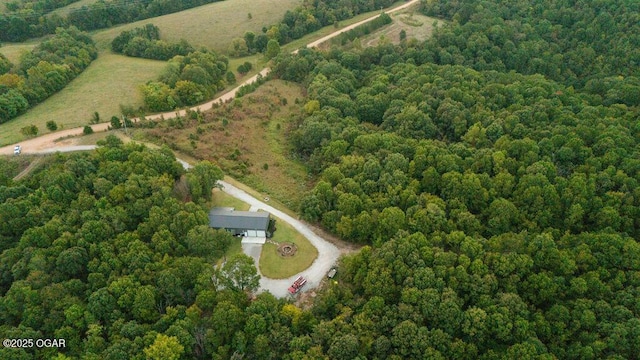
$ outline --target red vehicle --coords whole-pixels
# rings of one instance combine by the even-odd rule
[[[302,287],[306,284],[307,280],[301,276],[300,275],[288,289],[289,293],[291,294],[295,294],[299,292]]]

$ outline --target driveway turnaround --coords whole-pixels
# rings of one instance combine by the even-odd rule
[[[275,296],[281,298],[290,296],[287,289],[297,277],[302,276],[307,279],[307,285],[300,291],[303,292],[318,286],[342,253],[336,246],[314,233],[307,225],[302,222],[250,195],[244,191],[224,181],[217,181],[224,192],[250,205],[252,210],[264,210],[284,221],[290,225],[296,230],[309,240],[318,251],[318,255],[310,267],[305,270],[286,279],[273,279],[261,276],[259,292],[268,291]],[[243,249],[245,253],[253,258],[256,262],[256,266],[259,270],[259,260],[261,245],[249,244],[243,245]],[[176,159],[182,164],[185,169],[189,169],[192,166],[182,159]],[[260,246],[259,250],[256,246]]]
[[[283,212],[272,207],[248,194],[244,191],[224,181],[219,181],[223,191],[236,198],[247,203],[251,206],[268,212],[289,224],[310,241],[314,247],[318,250],[318,256],[309,268],[286,279],[272,279],[261,276],[260,285],[260,291],[268,291],[277,297],[281,298],[290,296],[287,289],[298,276],[302,276],[307,279],[307,283],[301,292],[317,287],[337,260],[341,253],[339,249],[331,243],[314,233],[307,225]]]

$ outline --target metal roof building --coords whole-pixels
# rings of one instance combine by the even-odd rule
[[[269,226],[270,215],[266,212],[237,211],[232,208],[212,208],[209,213],[209,219],[210,227],[215,228],[223,228],[235,235],[241,235],[251,237],[265,237]]]

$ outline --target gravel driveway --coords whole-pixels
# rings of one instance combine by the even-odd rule
[[[287,289],[298,276],[304,276],[308,281],[302,292],[317,287],[330,269],[336,262],[341,253],[339,249],[331,243],[322,238],[313,232],[307,225],[283,212],[272,207],[248,194],[244,191],[224,181],[219,181],[223,191],[236,198],[249,204],[256,209],[261,209],[268,212],[289,224],[309,240],[318,251],[318,256],[309,268],[298,274],[291,276],[290,278],[277,280],[268,278],[261,276],[260,285],[260,291],[270,291],[274,296],[282,298],[289,295]]]
[[[249,204],[252,210],[264,210],[286,222],[307,238],[318,251],[318,256],[309,268],[286,279],[273,279],[261,276],[259,291],[268,291],[276,297],[282,298],[290,295],[287,290],[298,276],[303,276],[307,279],[307,283],[302,290],[303,292],[317,287],[340,256],[341,252],[336,246],[314,233],[307,225],[283,212],[272,207],[248,194],[244,191],[224,181],[219,181],[223,191],[228,194],[236,198]],[[242,250],[256,261],[256,267],[259,269],[258,263],[261,249],[261,244],[260,246],[245,244]],[[183,166],[186,170],[191,167],[185,160],[177,159]]]

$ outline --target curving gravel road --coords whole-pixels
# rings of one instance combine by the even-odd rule
[[[287,289],[298,276],[304,276],[308,281],[306,285],[301,291],[305,291],[317,287],[330,269],[336,262],[341,253],[338,248],[326,240],[317,235],[307,226],[302,222],[292,217],[281,211],[274,208],[255,198],[244,191],[224,181],[219,181],[223,191],[234,197],[247,203],[254,207],[268,212],[289,224],[309,240],[318,251],[318,256],[309,268],[300,273],[285,279],[276,280],[261,276],[260,285],[260,291],[270,291],[274,296],[282,298],[289,295]]]
[[[285,279],[272,279],[262,276],[260,282],[260,291],[268,291],[275,296],[281,298],[289,296],[287,289],[298,276],[304,276],[308,281],[302,292],[312,289],[318,286],[342,253],[336,246],[314,233],[306,224],[271,206],[259,200],[242,190],[224,181],[219,181],[223,191],[232,196],[250,205],[253,210],[264,210],[284,221],[288,223],[309,240],[318,251],[318,256],[309,268],[302,272]],[[261,245],[243,245],[243,250],[256,261],[256,268],[259,269],[258,260],[260,255]],[[192,166],[182,159],[176,159],[182,164],[185,169],[189,169]]]
[[[298,276],[304,276],[308,281],[302,292],[317,287],[341,254],[340,250],[334,245],[316,234],[304,223],[278,210],[255,198],[244,191],[224,181],[219,181],[222,190],[234,197],[248,203],[254,209],[262,209],[288,223],[309,240],[318,249],[318,256],[311,266],[302,272],[286,279],[272,279],[261,276],[260,285],[260,291],[269,291],[275,296],[280,298],[289,296],[287,289]],[[57,142],[61,138],[81,135],[84,127],[80,127],[48,134],[32,139],[21,142],[23,153],[49,153],[90,150],[95,149],[95,145],[73,146],[67,141]],[[222,103],[234,98],[238,90],[241,86],[255,82],[258,76],[266,76],[271,69],[265,67],[260,73],[246,80],[230,91],[206,103],[190,108],[194,110],[204,111],[212,108],[215,103]],[[376,15],[334,32],[305,46],[311,48],[357,26],[372,20],[379,15]],[[154,120],[171,118],[186,115],[186,110],[181,110],[146,116],[145,118]],[[256,260],[256,267],[259,268],[257,261],[260,255],[259,248],[252,246],[243,246],[243,250]],[[420,0],[412,0],[384,12],[389,13],[395,12],[408,7],[418,2]],[[0,155],[12,155],[14,145],[0,147]],[[92,125],[94,132],[106,131],[110,124],[106,123]],[[177,159],[186,169],[192,167],[187,162]],[[135,117],[134,122],[139,120]]]
[[[59,131],[31,139],[25,140],[20,142],[23,153],[41,153],[43,150],[50,149],[57,146],[56,141],[62,138],[82,135],[84,126],[75,128]],[[267,76],[271,68],[266,67],[259,73],[244,81],[235,88],[224,94],[206,103],[195,106],[189,109],[193,111],[204,111],[212,108],[215,103],[222,103],[234,98],[239,88],[245,85],[250,84],[256,81],[258,76]],[[348,26],[319,39],[307,44],[306,47],[313,48],[326,41],[371,20],[375,19],[379,15],[374,16]],[[146,119],[156,120],[173,118],[177,116],[184,116],[187,112],[184,110],[168,112],[145,116]],[[404,9],[418,2],[420,0],[411,0],[390,10],[383,11],[388,14]],[[109,122],[91,125],[94,132],[107,131],[110,125]],[[0,155],[12,155],[14,146],[18,144],[14,144],[0,148]],[[135,122],[139,120],[137,117],[131,120]],[[297,49],[291,53],[297,53]]]

